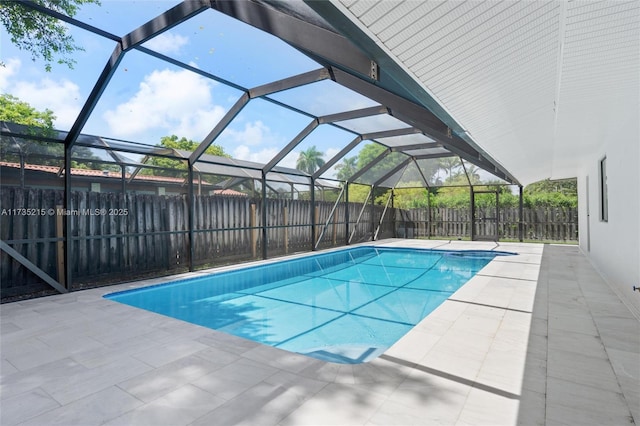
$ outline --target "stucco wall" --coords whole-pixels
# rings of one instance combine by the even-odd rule
[[[603,135],[603,142],[599,150],[595,151],[578,178],[579,190],[579,223],[580,247],[603,277],[635,312],[636,316],[640,319],[640,291],[633,291],[633,286],[640,287],[640,149],[639,125],[636,117],[625,120],[622,126],[610,130]],[[608,222],[600,221],[599,162],[605,155],[607,159]],[[587,199],[590,214],[587,218]]]

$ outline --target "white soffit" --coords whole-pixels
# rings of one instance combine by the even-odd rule
[[[594,155],[604,155],[604,141],[614,142],[624,138],[634,138],[636,144],[640,144],[639,136],[640,116],[640,2],[576,2],[568,2],[563,52],[563,62],[559,98],[559,107],[556,134],[556,143],[553,161],[553,172],[560,176],[570,174],[571,170],[583,168],[584,158],[592,162]]]
[[[639,99],[640,1],[453,1],[331,0],[340,11],[363,30],[438,101],[477,143],[524,184],[546,178],[562,178],[576,176],[582,164],[601,143],[606,128],[619,127],[621,119],[627,121],[636,108],[636,126]]]

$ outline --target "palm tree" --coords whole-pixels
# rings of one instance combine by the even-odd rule
[[[342,181],[347,181],[357,170],[357,156],[351,157],[345,157],[342,162],[334,167],[337,172],[336,178]]]
[[[472,185],[481,183],[480,182],[480,176],[478,172],[480,169],[476,166],[472,164],[467,163],[465,166],[467,175]]]
[[[316,145],[310,147],[306,150],[301,152],[296,163],[297,169],[312,174],[319,168],[323,166],[326,163],[322,157],[324,154],[316,149]]]
[[[460,160],[456,155],[451,157],[447,157],[439,159],[439,164],[440,168],[446,171],[449,178],[453,178],[453,170],[460,167]]]

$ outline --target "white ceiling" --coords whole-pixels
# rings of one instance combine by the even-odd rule
[[[574,177],[611,134],[611,129],[629,125],[638,126],[640,95],[640,1],[458,1],[332,0],[333,5],[367,35],[430,94],[477,143],[525,185],[541,179]]]

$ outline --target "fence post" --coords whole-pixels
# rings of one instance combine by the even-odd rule
[[[289,251],[289,239],[288,218],[288,207],[284,205],[283,210],[283,221],[284,229],[283,227],[284,235],[284,247],[285,253],[286,255]]]
[[[58,239],[56,243],[56,253],[57,261],[58,281],[61,285],[65,286],[65,273],[64,242],[62,239],[64,236],[64,225],[63,221],[64,215],[57,213],[63,211],[63,205],[56,205],[56,238]]]
[[[315,229],[313,241],[314,249],[316,246],[316,241],[319,236],[320,233],[318,227],[319,229],[319,207],[314,205],[313,209],[314,213],[314,231]]]
[[[426,235],[428,239],[431,239],[431,229],[432,225],[431,224],[432,220],[431,201],[430,193],[430,189],[428,189],[427,192],[427,220],[426,224],[427,230]]]
[[[316,228],[317,218],[315,204],[316,206],[315,199],[315,180],[312,175],[310,178],[310,199],[311,227],[310,231],[311,236],[310,241],[311,239],[311,250],[314,251],[316,250],[315,240],[316,242]]]
[[[394,205],[394,200],[395,196],[394,192],[394,188],[392,188],[391,193],[391,210],[393,213],[392,217],[391,215],[392,221],[392,226],[393,234],[392,234],[394,238],[397,238],[396,227],[396,221]]]
[[[194,270],[195,242],[194,240],[195,216],[195,207],[196,207],[193,184],[194,174],[192,161],[188,161],[188,196],[189,204],[187,221],[188,225],[189,245],[189,263],[188,261],[189,272]]]
[[[253,202],[250,206],[250,225],[251,231],[250,229],[251,241],[251,248],[252,258],[257,258],[257,232],[256,225],[257,221],[256,214],[256,204]]]
[[[71,230],[72,224],[72,215],[66,214],[64,218],[64,234],[65,240],[63,256],[64,258],[64,266],[65,270],[64,274],[65,278],[65,287],[67,290],[71,290],[72,284],[72,266],[70,261],[71,257],[72,234]],[[70,211],[71,209],[71,147],[65,142],[64,182],[64,207],[66,211]]]
[[[371,190],[371,195],[370,214],[371,236],[371,241],[375,241],[375,213],[374,209],[375,205],[374,203],[375,191],[375,186],[372,185]]]
[[[519,241],[523,243],[523,186],[519,185],[519,211],[518,215],[519,219]]]
[[[470,187],[470,203],[471,211],[470,224],[471,228],[470,231],[471,241],[474,241],[476,236],[475,229],[475,225],[474,221],[475,217],[475,200],[474,196],[473,187]]]
[[[333,216],[332,233],[332,242],[333,246],[335,246],[337,242],[337,215],[334,214]]]
[[[268,238],[267,231],[267,185],[266,174],[263,169],[261,178],[262,204],[261,214],[262,220],[262,255],[263,259],[267,259],[268,255],[268,251],[267,242]]]
[[[495,227],[496,227],[495,231],[496,241],[499,241],[500,237],[499,225],[500,223],[500,214],[499,195],[499,191],[496,191],[496,212],[495,210],[496,216]]]
[[[350,237],[350,222],[349,224],[350,216],[349,212],[350,208],[349,199],[348,195],[349,185],[347,182],[344,183],[345,187],[345,195],[344,193],[345,199],[345,245],[349,245]]]

